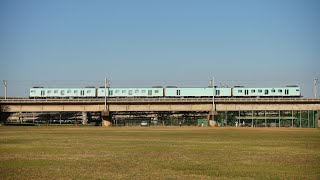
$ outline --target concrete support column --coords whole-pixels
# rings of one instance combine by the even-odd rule
[[[317,122],[317,126],[315,127],[320,127],[320,111],[317,111],[316,118],[315,122],[316,121]]]
[[[279,109],[279,129],[281,126],[281,113]]]
[[[253,117],[254,113],[252,109],[252,111],[251,114],[252,112],[251,117],[252,115],[251,127],[254,127],[253,122]]]
[[[209,113],[207,117],[207,118],[209,121],[209,125],[214,127],[215,125],[216,127],[217,123],[214,116],[216,116],[218,114],[217,111],[209,111]]]
[[[112,125],[111,120],[112,119],[110,114],[109,111],[102,111],[101,114],[102,122],[102,126],[111,126]]]
[[[228,113],[229,112],[225,111],[225,126],[227,126],[228,122]]]
[[[294,113],[292,109],[292,126],[291,127],[295,126],[294,125],[294,119],[293,115]]]
[[[308,111],[308,128],[310,128],[310,122],[309,124],[310,118],[309,114],[310,112],[308,109],[307,113]]]
[[[301,118],[301,109],[299,112],[299,117],[300,125],[300,129],[302,127]]]
[[[83,125],[87,124],[88,120],[87,116],[87,112],[82,112],[82,123]]]
[[[313,128],[317,127],[315,125],[315,119],[316,121],[315,117],[314,110],[312,110],[312,114],[313,124]]]

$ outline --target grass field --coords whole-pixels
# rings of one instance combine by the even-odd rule
[[[189,127],[86,127],[4,127],[0,128],[0,179],[7,179],[134,179],[320,179],[320,130],[316,129],[236,128],[211,128]]]

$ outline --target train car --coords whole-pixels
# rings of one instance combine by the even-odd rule
[[[92,98],[96,97],[96,88],[50,88],[36,87],[32,87],[34,88],[30,88],[30,92],[29,97],[32,98]]]
[[[163,88],[108,88],[107,95],[109,97],[162,97],[164,96],[163,92]],[[104,88],[100,87],[102,88],[98,88],[97,93],[98,91],[97,96],[100,97],[105,97]]]
[[[166,98],[167,97],[212,97],[213,95],[213,89],[212,87],[204,88],[179,88],[175,87],[177,88],[165,88],[164,92]],[[231,88],[215,88],[215,97],[230,97],[231,95]]]
[[[109,88],[107,88],[100,86],[102,87],[97,88],[97,97],[103,97],[107,96],[108,98],[109,94]]]
[[[235,97],[301,97],[300,87],[296,86],[290,86],[292,87],[288,87],[268,88],[258,88],[238,87],[234,87],[232,90],[232,96]]]
[[[215,90],[215,97],[225,97],[225,98],[233,96],[232,95],[232,88],[228,87],[216,87]]]
[[[160,87],[144,88],[106,88],[106,92],[104,87],[97,88],[93,87],[79,88],[52,88],[36,87],[30,88],[29,97],[32,98],[94,98],[98,97],[99,98],[107,96],[108,97],[173,97],[212,97],[214,90],[216,98],[222,97],[227,98],[232,97],[236,98],[247,97],[274,97],[278,98],[285,97],[301,97],[300,87],[296,86],[292,86],[272,88],[252,88],[240,86],[231,88],[227,87],[216,87],[213,89],[212,87],[198,88],[180,88],[172,86],[164,88]]]
[[[165,97],[208,97],[213,96],[213,88],[182,88],[174,87],[172,88],[168,87],[164,89],[164,93]]]

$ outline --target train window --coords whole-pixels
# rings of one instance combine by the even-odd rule
[[[126,93],[126,90],[122,90],[122,93]]]
[[[297,93],[299,90],[300,89],[296,89]]]
[[[31,93],[35,93],[35,90],[31,90]]]
[[[47,93],[51,93],[51,90],[48,90]]]
[[[275,93],[275,90],[273,89],[270,91],[273,93]]]
[[[128,91],[129,95],[132,95],[133,91],[131,90]]]
[[[54,93],[58,93],[58,90],[54,90]]]
[[[142,90],[141,93],[146,93],[146,90]]]
[[[120,90],[115,90],[115,93],[120,93]]]
[[[71,93],[71,90],[68,90],[67,93]]]
[[[242,93],[242,90],[238,90],[238,93]]]
[[[78,93],[78,90],[74,90],[74,93]]]
[[[260,89],[257,91],[260,93],[262,93],[262,90]]]
[[[251,93],[255,93],[255,90],[251,90]]]
[[[87,90],[87,93],[90,93],[91,91],[92,90]]]
[[[159,93],[159,90],[155,90],[155,93]]]
[[[282,89],[280,89],[277,91],[281,93],[282,91]]]
[[[139,90],[135,90],[135,93],[139,93]]]

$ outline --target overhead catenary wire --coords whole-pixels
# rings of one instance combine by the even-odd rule
[[[111,81],[112,87],[140,87],[163,86],[168,86],[189,87],[206,87],[211,84],[209,84],[209,80],[149,80],[128,80],[108,79]],[[94,86],[96,87],[103,86],[104,82],[103,80],[8,80],[12,86],[27,87],[39,86],[52,87],[79,87]],[[254,87],[273,86],[277,86],[296,85],[300,86],[302,83],[298,80],[265,80],[261,81],[255,80],[225,80],[215,80],[215,85],[218,86],[232,87],[235,86],[249,86]]]

